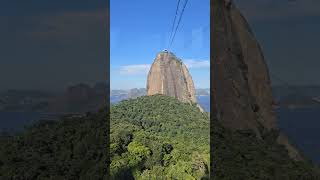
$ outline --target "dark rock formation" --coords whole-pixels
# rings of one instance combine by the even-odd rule
[[[212,4],[213,20],[212,18],[211,51],[212,59],[214,59],[213,71],[213,76],[211,84],[213,85],[212,92],[214,96],[215,102],[211,102],[216,108],[215,112],[225,127],[236,130],[243,130],[250,129],[254,131],[258,138],[263,138],[263,134],[277,129],[275,112],[274,111],[274,101],[272,95],[271,85],[267,66],[264,59],[261,49],[252,32],[247,22],[236,7],[230,1],[218,0],[213,0]],[[278,142],[285,145],[289,151],[290,156],[295,159],[300,159],[300,155],[289,143],[285,136],[279,135]]]
[[[174,54],[170,52],[165,51],[159,53],[153,63],[150,69],[147,80],[147,95],[161,94],[169,96],[174,97],[183,102],[195,103],[197,102],[195,94],[195,90],[193,81],[191,77],[187,68],[180,59],[177,58]]]

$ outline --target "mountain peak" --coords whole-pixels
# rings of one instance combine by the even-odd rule
[[[191,76],[185,64],[176,55],[171,52],[165,50],[159,53],[158,53],[152,65],[148,74],[147,83],[147,95],[161,94],[173,97],[183,102],[195,103],[197,102],[195,94],[195,89],[193,81]]]
[[[166,60],[170,60],[170,59],[172,60],[183,61],[177,57],[174,53],[167,50],[162,50],[164,51],[159,52],[156,57],[156,59]]]
[[[274,109],[274,101],[272,93],[271,84],[267,65],[264,58],[262,50],[259,44],[250,28],[248,23],[244,17],[234,5],[230,7],[228,5],[232,1],[215,0],[212,5],[214,9],[213,12],[213,31],[211,37],[215,37],[212,47],[213,60],[215,60],[213,81],[214,101],[216,109],[215,112],[218,116],[218,118],[224,126],[233,130],[253,130],[258,138],[262,139],[266,132],[278,131],[276,115]],[[292,146],[284,135],[280,134],[277,139],[278,142],[286,147],[289,153],[290,157],[297,160],[301,159],[299,152]]]

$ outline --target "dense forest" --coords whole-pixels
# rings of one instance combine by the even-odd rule
[[[130,100],[126,100],[111,106],[111,133],[108,137],[107,124],[108,115],[105,110],[95,113],[88,113],[82,117],[66,117],[56,121],[40,121],[19,134],[12,136],[2,134],[0,138],[0,179],[102,179],[163,179],[167,178],[186,179],[208,179],[209,163],[209,118],[208,113],[201,113],[196,106],[182,103],[171,97],[157,95],[149,97],[142,97]],[[110,137],[111,162],[110,167],[111,175],[107,176],[108,148],[107,141]]]
[[[205,179],[209,179],[210,162],[209,131],[211,132],[211,140],[214,148],[211,149],[212,153],[214,175],[210,177],[217,180],[224,179],[320,179],[320,173],[318,168],[308,161],[300,162],[293,161],[288,157],[286,149],[275,141],[278,132],[269,132],[263,135],[263,139],[257,139],[252,131],[231,131],[224,128],[218,121],[212,121],[209,127],[209,114],[200,112],[196,105],[187,104],[170,97],[160,95],[148,96],[123,101],[110,107],[111,134],[108,134],[107,125],[108,114],[104,109],[97,113],[88,113],[82,117],[65,117],[58,121],[42,121],[28,128],[23,132],[15,136],[0,135],[0,179],[101,179]],[[110,173],[107,177],[108,150],[107,139],[110,138]]]
[[[191,105],[186,103],[183,103],[171,97],[159,95],[146,97],[146,96],[135,99],[123,101],[111,107],[111,135],[110,139],[111,163],[110,167],[111,175],[111,179],[209,179],[210,158],[209,127],[209,113],[201,113],[195,104]]]
[[[106,123],[107,119],[107,115],[106,111],[101,111],[97,113],[89,113],[82,117],[72,118],[63,118],[58,121],[41,121],[30,127],[20,134],[12,136],[4,135],[0,135],[0,180],[28,179],[32,180],[61,179],[76,180],[81,179],[85,180],[90,179],[107,179],[107,155],[106,151],[107,143],[107,128]]]
[[[320,180],[320,173],[319,168],[314,166],[312,163],[307,160],[298,162],[289,158],[286,148],[275,141],[278,133],[277,131],[266,132],[261,139],[256,138],[253,132],[249,130],[243,131],[231,131],[225,128],[217,121],[211,121],[211,130],[212,136],[211,136],[214,149],[213,150],[213,163],[214,179],[218,180],[223,179],[254,179],[258,180],[262,179],[279,180]]]

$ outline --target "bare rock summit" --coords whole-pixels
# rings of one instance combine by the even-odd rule
[[[152,65],[148,74],[147,81],[147,95],[163,94],[169,96],[174,97],[183,102],[190,103],[197,103],[196,97],[196,93],[193,81],[191,76],[185,64],[171,52],[164,51],[157,54],[157,55]],[[201,110],[203,109],[199,106]]]
[[[213,87],[211,90],[214,97],[213,103],[215,108],[214,112],[225,127],[235,130],[243,130],[250,129],[254,131],[258,137],[262,139],[264,135],[272,131],[279,130],[276,115],[274,109],[274,101],[271,88],[271,83],[268,68],[260,46],[255,37],[246,20],[232,2],[227,0],[213,0],[212,6],[213,12],[212,24],[211,43],[211,59],[215,60],[211,68],[211,72],[213,72],[213,79],[211,76],[211,83]],[[302,159],[299,152],[290,144],[286,136],[281,133],[277,139],[279,144],[285,145],[291,158],[298,160]]]

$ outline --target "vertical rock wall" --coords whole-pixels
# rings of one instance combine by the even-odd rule
[[[147,83],[147,95],[162,94],[177,98],[178,99],[183,102],[189,102],[196,103],[197,102],[195,94],[195,90],[193,81],[191,76],[187,68],[180,59],[177,58],[173,53],[167,52],[160,52],[156,57],[152,65],[148,74]]]
[[[212,67],[213,77],[210,82],[213,86],[211,94],[214,95],[215,102],[211,102],[221,122],[230,129],[239,130],[251,129],[255,132],[258,138],[262,138],[262,135],[273,130],[278,130],[276,122],[276,117],[274,109],[274,102],[272,94],[271,84],[267,66],[261,49],[252,32],[247,22],[236,7],[230,1],[222,0],[213,0],[211,9],[213,14],[211,21],[211,59],[215,60]],[[300,155],[293,146],[292,147],[284,135],[279,134],[277,141],[287,147],[290,156],[295,159],[300,159]]]

